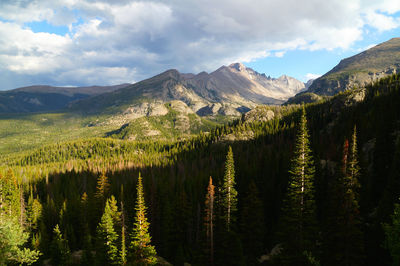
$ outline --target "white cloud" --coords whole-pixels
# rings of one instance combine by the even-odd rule
[[[78,79],[83,80],[88,84],[95,85],[109,85],[127,83],[134,83],[134,79],[126,79],[126,77],[133,77],[136,71],[135,69],[131,69],[124,67],[91,67],[85,68],[72,69],[63,73],[56,78],[61,82],[68,80]]]
[[[118,28],[122,28],[126,31],[130,33],[140,32],[145,31],[152,33],[150,34],[159,35],[164,34],[164,31],[173,20],[171,8],[164,4],[158,3],[134,2],[124,6],[118,6],[114,7],[110,6],[111,13],[114,18],[114,23]]]
[[[277,52],[276,53],[275,51],[274,56],[280,58],[284,56],[286,52],[284,51],[279,51]]]
[[[59,84],[71,84],[86,85],[102,81],[127,82],[141,79],[160,72],[168,68],[176,68],[184,72],[210,71],[223,64],[239,61],[246,62],[269,56],[281,57],[288,51],[297,49],[310,50],[319,50],[348,49],[357,41],[362,39],[367,25],[382,31],[399,27],[399,19],[391,16],[400,10],[400,0],[362,0],[350,1],[338,0],[324,1],[312,0],[302,1],[300,6],[297,0],[242,1],[222,0],[205,0],[201,1],[187,0],[154,1],[108,0],[95,1],[89,0],[1,0],[0,5],[0,68],[19,75],[30,75],[25,78],[20,76],[20,80],[42,80]],[[35,33],[25,27],[23,23],[44,20],[55,25],[67,25],[71,31],[66,36],[44,33]],[[76,25],[79,18],[82,22]]]
[[[364,47],[360,47],[362,48],[357,49],[357,52],[360,52],[365,51],[371,48],[376,46],[378,44],[371,44]]]
[[[311,80],[312,79],[316,79],[320,77],[321,76],[323,76],[319,74],[307,73],[305,76],[305,81]]]
[[[28,29],[22,29],[19,25],[12,23],[6,23],[0,22],[0,36],[2,36],[0,40],[0,68],[7,69],[15,72],[22,73],[24,72],[32,74],[45,73],[51,72],[58,68],[62,67],[62,63],[65,59],[65,51],[72,42],[72,40],[67,36],[60,36],[55,34],[45,33],[35,33]]]
[[[390,16],[375,12],[368,12],[366,15],[366,19],[369,25],[381,31],[391,30],[397,28],[400,24],[400,20],[394,18]]]

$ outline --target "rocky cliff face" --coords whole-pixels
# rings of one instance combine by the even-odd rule
[[[205,90],[214,92],[220,99],[233,100],[238,96],[243,98],[243,101],[249,101],[266,104],[277,103],[284,101],[295,94],[305,89],[305,84],[291,77],[284,75],[276,79],[268,77],[264,74],[259,73],[250,68],[245,67],[242,63],[235,63],[228,66],[223,66],[217,70],[209,74],[203,72],[188,81],[189,84],[193,84],[195,88],[199,88],[198,92],[201,93]]]

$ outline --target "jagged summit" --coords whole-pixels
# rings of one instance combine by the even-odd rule
[[[243,71],[247,69],[247,68],[244,64],[240,63],[233,63],[229,65],[229,68],[232,68],[238,71]]]

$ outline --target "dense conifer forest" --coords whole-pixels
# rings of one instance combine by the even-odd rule
[[[318,103],[281,107],[282,114],[266,122],[238,120],[187,140],[173,141],[140,142],[103,138],[85,139],[45,146],[33,151],[1,157],[0,176],[0,264],[69,265],[182,265],[186,263],[197,265],[398,265],[400,250],[400,169],[400,75],[392,75],[362,89],[355,88]],[[353,101],[355,95],[366,95],[362,102]]]

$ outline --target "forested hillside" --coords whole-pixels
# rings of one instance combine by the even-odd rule
[[[343,59],[333,68],[322,76],[314,80],[307,90],[296,95],[296,96],[289,99],[288,103],[313,102],[317,101],[322,97],[332,96],[340,92],[352,89],[355,87],[365,87],[370,83],[399,72],[400,68],[400,38],[392,38],[392,39],[374,46],[353,56]]]
[[[35,150],[1,158],[1,179],[0,218],[8,223],[0,228],[1,240],[0,265],[23,262],[47,265],[150,265],[155,263],[181,265],[185,262],[195,265],[359,265],[397,265],[399,238],[391,237],[399,232],[393,225],[399,223],[398,213],[392,216],[400,195],[400,106],[400,75],[393,75],[366,87],[341,93],[325,101],[304,106],[268,107],[263,112],[270,115],[269,119],[254,118],[262,114],[254,113],[253,119],[249,116],[186,140],[130,141],[106,138],[93,138],[48,145]]]

